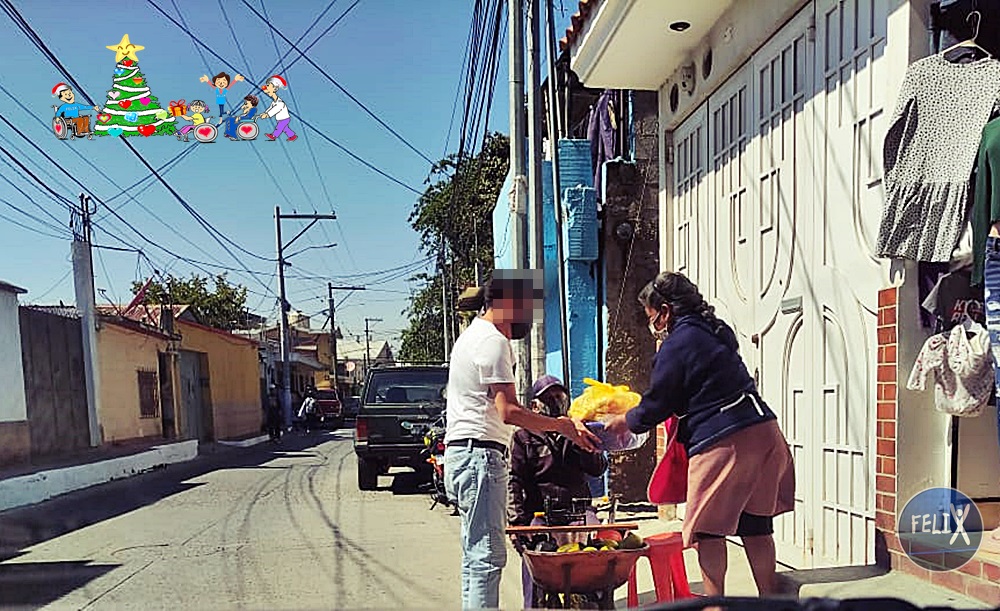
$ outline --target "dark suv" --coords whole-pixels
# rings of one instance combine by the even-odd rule
[[[445,391],[448,381],[448,367],[421,365],[417,366],[394,366],[372,369],[368,374],[360,408],[356,419],[354,447],[358,463],[358,485],[360,490],[373,490],[377,488],[378,475],[386,475],[391,467],[410,467],[419,472],[427,470],[428,466],[422,456],[424,434],[439,418],[445,406]]]

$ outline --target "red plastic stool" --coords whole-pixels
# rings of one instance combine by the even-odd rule
[[[650,563],[656,594],[656,602],[665,602],[694,597],[688,583],[683,555],[684,548],[681,532],[670,532],[648,536],[645,541],[649,546],[644,555]],[[638,595],[636,573],[638,562],[630,575],[628,586],[628,604],[630,608],[638,607]]]

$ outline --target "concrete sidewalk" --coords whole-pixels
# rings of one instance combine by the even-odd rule
[[[862,598],[897,598],[921,607],[936,606],[948,606],[958,609],[990,609],[988,605],[900,572],[887,572],[876,567],[852,567],[795,571],[779,565],[779,579],[785,597],[849,599]],[[729,546],[729,567],[726,580],[726,592],[728,596],[756,596],[757,592],[748,561],[742,546],[731,542]],[[520,558],[511,547],[507,568],[504,572],[501,593],[501,603],[505,609],[519,609],[523,606]],[[632,516],[618,515],[619,522],[636,522],[640,524],[639,535],[644,536],[681,529],[681,521],[670,522],[643,515]],[[655,596],[649,564],[641,559],[636,572],[640,606],[655,603]],[[693,592],[703,593],[696,549],[689,549],[684,552],[687,576]],[[616,608],[627,608],[627,586],[622,586],[616,593]]]
[[[0,480],[0,511],[38,503],[60,495],[119,479],[130,477],[164,466],[192,460],[199,455],[199,441],[191,440],[152,446],[131,453],[102,459],[98,458],[82,463],[49,468]]]

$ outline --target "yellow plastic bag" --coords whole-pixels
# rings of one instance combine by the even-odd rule
[[[641,400],[641,395],[632,391],[628,386],[624,385],[615,386],[594,380],[586,377],[583,382],[588,386],[581,395],[573,400],[569,410],[569,416],[575,418],[586,421],[599,421],[608,416],[623,414],[637,405]]]

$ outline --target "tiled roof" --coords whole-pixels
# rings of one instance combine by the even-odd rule
[[[572,46],[579,36],[588,19],[595,10],[600,2],[600,0],[581,0],[578,5],[578,10],[571,18],[571,25],[567,28],[565,37],[560,40],[560,51],[565,51]]]

